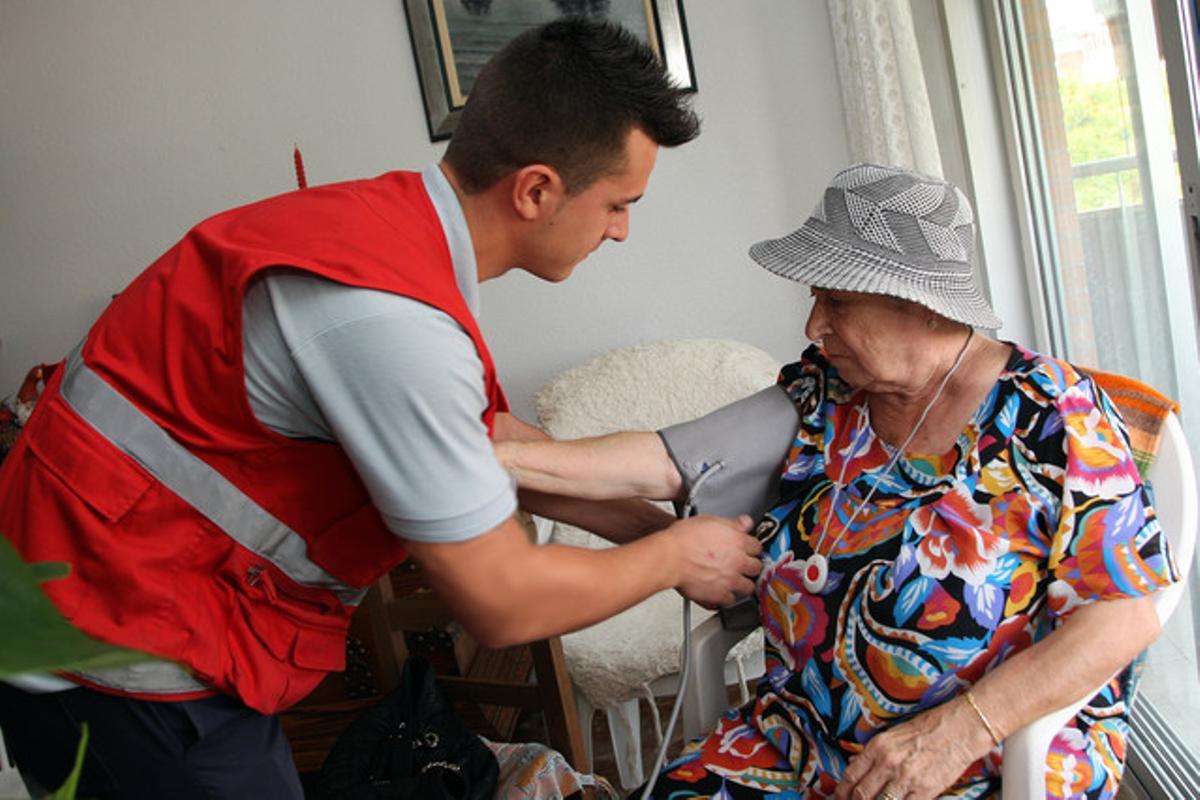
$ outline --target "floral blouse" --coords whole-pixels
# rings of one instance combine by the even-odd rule
[[[872,432],[864,394],[847,386],[815,345],[779,377],[801,415],[800,427],[783,472],[779,502],[756,529],[765,546],[765,563],[756,588],[767,645],[767,670],[750,705],[728,713],[713,734],[694,743],[660,778],[656,798],[779,796],[813,798],[830,797],[850,757],[877,733],[956,696],[1005,659],[1044,637],[1083,603],[1149,594],[1177,579],[1163,536],[1131,456],[1123,424],[1106,396],[1069,365],[1015,346],[1004,371],[949,453],[901,456]],[[1131,670],[1115,678],[1056,738],[1047,759],[1047,797],[1114,798],[1123,766]],[[1001,747],[970,767],[946,795],[975,798],[998,792]],[[809,593],[801,578],[804,562],[816,550],[828,556],[828,581],[818,594]]]

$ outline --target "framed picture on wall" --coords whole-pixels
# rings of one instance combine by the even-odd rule
[[[655,52],[677,84],[694,92],[696,85],[681,0],[404,0],[431,140],[436,141],[450,137],[479,70],[496,51],[521,32],[564,16],[579,16],[621,24],[648,44]]]

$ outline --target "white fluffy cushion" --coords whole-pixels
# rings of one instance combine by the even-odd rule
[[[774,384],[781,362],[756,347],[730,340],[668,340],[618,349],[567,370],[552,378],[533,397],[540,424],[554,438],[575,438],[623,430],[655,430],[702,415]],[[584,630],[563,637],[564,650],[574,682],[595,707],[604,707],[643,693],[643,687],[662,676],[678,672],[681,641],[681,597],[673,591],[659,593],[620,615]],[[551,537],[555,542],[592,548],[611,546],[607,541],[574,527],[555,523]],[[744,658],[762,646],[761,631],[732,650],[731,658]],[[697,624],[712,613],[693,605],[693,624]]]

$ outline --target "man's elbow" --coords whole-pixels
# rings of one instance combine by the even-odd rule
[[[533,626],[520,620],[517,615],[506,614],[488,619],[474,616],[469,619],[461,619],[460,622],[467,634],[484,648],[496,650],[529,643],[543,637]]]
[[[506,590],[495,586],[494,591],[461,597],[453,609],[458,622],[469,636],[482,646],[489,649],[501,649],[530,642],[545,637],[544,623],[538,609],[525,606],[518,587],[510,585]],[[496,581],[502,586],[504,581]]]
[[[452,616],[468,635],[487,648],[496,649],[529,642],[543,637],[547,628],[547,609],[534,599],[539,595],[530,591],[531,575],[543,574],[546,570],[535,557],[540,551],[529,540],[524,529],[511,517],[496,528],[473,539],[451,544],[415,544],[411,550],[421,566],[430,585],[444,600]]]
[[[482,647],[492,650],[499,650],[527,643],[531,640],[522,636],[514,631],[489,629],[471,635]]]

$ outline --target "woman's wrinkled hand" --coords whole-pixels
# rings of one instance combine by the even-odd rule
[[[920,714],[911,720],[883,731],[870,740],[862,752],[852,757],[834,796],[838,800],[869,800],[873,798],[896,800],[923,800],[936,797],[956,782],[971,764],[990,750],[993,745],[988,734],[965,701],[960,697]]]

